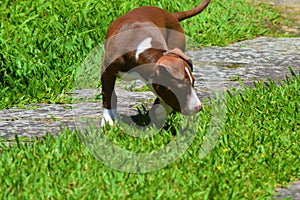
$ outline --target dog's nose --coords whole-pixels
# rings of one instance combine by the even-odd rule
[[[202,106],[203,105],[199,104],[195,106],[195,110],[198,112],[202,110]]]
[[[192,110],[193,114],[194,114],[202,110],[202,105],[201,104],[197,104],[197,106],[196,104]]]
[[[202,110],[202,105],[201,104],[197,104],[192,106],[185,112],[181,112],[185,115],[192,115],[197,113]]]

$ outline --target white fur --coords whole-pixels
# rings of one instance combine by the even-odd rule
[[[101,126],[103,127],[107,123],[111,126],[113,126],[114,122],[115,119],[116,121],[117,117],[117,110],[115,109],[108,109],[104,108],[103,110],[103,114],[101,122]]]
[[[185,69],[185,70],[189,77],[191,85],[192,83],[193,85],[193,80],[191,75],[188,69],[187,68],[186,66]]]
[[[151,48],[152,46],[151,44],[152,38],[148,37],[147,38],[142,41],[142,42],[138,44],[135,56],[136,60],[138,60],[140,54],[146,50],[147,49]]]
[[[188,111],[186,112],[193,114],[199,111],[198,109],[200,105],[201,107],[201,103],[194,89],[192,89],[191,95],[190,95],[188,103]],[[193,81],[192,76],[190,72],[187,68],[186,66],[185,69],[185,70],[188,75],[189,79],[190,79],[190,83],[193,84]]]
[[[192,89],[191,95],[188,102],[188,112],[192,114],[193,114],[199,111],[199,110],[196,109],[200,106],[201,106],[201,103],[194,89]]]

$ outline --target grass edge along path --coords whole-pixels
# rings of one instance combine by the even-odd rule
[[[222,133],[218,143],[213,151],[203,159],[198,158],[199,147],[209,123],[209,105],[204,106],[199,125],[199,132],[192,144],[185,154],[172,164],[158,171],[144,174],[135,174],[116,171],[106,167],[91,155],[87,151],[76,134],[65,130],[55,138],[49,135],[44,137],[43,140],[37,139],[29,143],[22,143],[22,139],[17,139],[17,143],[13,144],[9,147],[1,143],[0,160],[0,199],[113,199],[117,198],[144,199],[187,199],[266,199],[271,197],[275,188],[289,183],[300,178],[299,168],[300,164],[300,131],[299,98],[300,72],[299,75],[293,74],[293,78],[288,78],[277,86],[273,80],[263,83],[256,83],[254,88],[246,88],[241,92],[232,90],[227,93],[227,119]],[[155,138],[142,141],[123,136],[119,133],[112,132],[107,135],[113,140],[117,139],[122,148],[132,148],[155,143]]]

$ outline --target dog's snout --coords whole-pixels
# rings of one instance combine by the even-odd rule
[[[201,111],[202,109],[202,105],[200,104],[196,104],[198,105],[189,106],[189,108],[181,111],[182,114],[189,116],[189,115],[193,115]]]
[[[190,107],[188,112],[189,114],[187,115],[192,115],[197,113],[202,110],[202,106],[199,102],[199,104],[194,105]]]
[[[203,105],[199,104],[195,106],[195,110],[198,112],[202,110],[202,106]]]
[[[192,88],[192,92],[187,103],[188,106],[186,107],[189,114],[194,114],[202,110],[202,106],[201,102],[198,97],[195,91]]]

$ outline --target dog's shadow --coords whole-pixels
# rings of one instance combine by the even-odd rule
[[[122,123],[124,123],[128,125],[135,125],[141,127],[145,127],[150,125],[151,124],[151,120],[149,112],[144,105],[141,105],[142,109],[142,111],[138,106],[137,109],[137,114],[135,115],[129,115],[129,116],[125,114],[120,114],[120,116],[119,116]]]
[[[173,134],[171,135],[176,135],[176,125],[173,125],[171,121],[173,119],[168,117],[166,120],[167,121],[158,121],[160,122],[152,121],[151,119],[149,110],[146,109],[144,105],[141,105],[142,109],[141,110],[138,106],[137,109],[137,114],[133,115],[120,114],[119,117],[120,117],[119,120],[127,125],[131,126],[135,126],[139,127],[139,129],[145,130],[150,127],[153,127],[159,129],[164,129],[165,131],[169,131]]]

